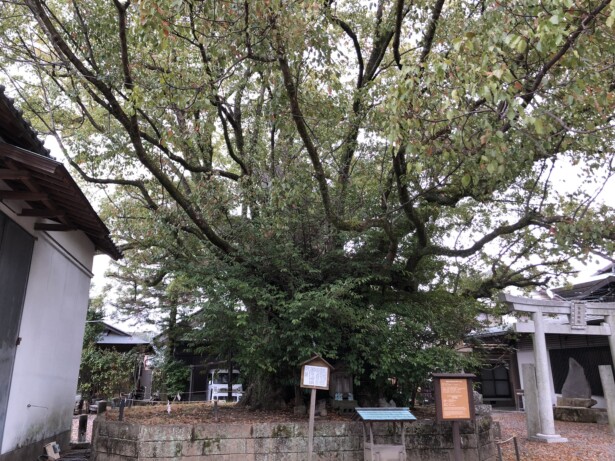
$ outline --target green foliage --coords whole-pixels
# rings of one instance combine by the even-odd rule
[[[330,359],[344,358],[359,378],[381,383],[393,374],[409,388],[430,370],[466,367],[452,351],[473,325],[477,308],[490,309],[489,299],[506,286],[530,289],[571,273],[571,260],[613,253],[613,207],[595,203],[595,193],[613,173],[613,6],[608,0],[442,2],[418,0],[257,2],[169,0],[133,2],[1,0],[0,53],[6,77],[38,129],[55,136],[66,159],[90,183],[103,189],[102,214],[127,257],[114,268],[122,307],[150,321],[165,318],[171,353],[179,337],[175,329],[184,317],[201,308],[199,316],[190,319],[195,346],[208,355],[225,359],[231,354],[250,379],[270,379],[272,386],[294,382],[297,364],[316,351]],[[566,191],[557,189],[552,178],[560,165],[580,176],[585,186]]]
[[[163,362],[161,366],[156,368],[155,377],[152,388],[167,395],[169,399],[173,399],[178,394],[186,391],[189,383],[190,374],[190,370],[184,363],[171,359],[170,359]]]
[[[135,351],[125,352],[119,352],[115,350],[103,350],[89,343],[82,349],[79,384],[79,390],[83,395],[96,396],[108,398],[116,397],[123,393],[133,392],[135,386],[134,377],[139,358],[139,354]]]
[[[79,375],[78,390],[85,396],[111,398],[120,394],[131,392],[135,386],[134,379],[141,355],[136,349],[129,352],[119,352],[114,349],[104,349],[96,344],[103,330],[103,324],[99,321],[103,320],[102,297],[98,297],[90,300],[87,316]]]

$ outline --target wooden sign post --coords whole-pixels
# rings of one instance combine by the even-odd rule
[[[454,457],[455,461],[462,461],[461,444],[461,439],[459,429],[459,421],[474,420],[475,416],[475,409],[473,399],[472,379],[476,376],[472,374],[451,374],[439,373],[432,375],[434,379],[435,389],[436,417],[439,422],[444,421],[452,421],[454,449]]]
[[[313,439],[316,397],[316,389],[329,390],[329,384],[330,372],[333,368],[330,364],[319,356],[316,355],[301,365],[301,387],[311,389],[309,421],[308,438],[308,461],[312,461],[313,445]]]

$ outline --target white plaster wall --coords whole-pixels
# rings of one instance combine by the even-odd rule
[[[2,454],[70,429],[71,425],[88,301],[90,274],[81,261],[91,268],[94,248],[90,243],[89,251],[78,238],[73,247],[77,249],[77,258],[66,255],[56,243],[43,233],[34,233],[38,236],[34,246],[33,256],[20,331],[21,343],[17,348],[2,449]]]

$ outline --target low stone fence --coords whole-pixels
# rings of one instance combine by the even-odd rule
[[[93,461],[161,461],[165,460],[188,461],[307,461],[308,422],[236,424],[213,423],[190,425],[145,425],[107,420],[104,415],[100,415],[94,422],[92,446]],[[363,461],[363,431],[361,422],[317,422],[314,431],[314,461]],[[440,461],[453,459],[452,424],[426,420],[407,424],[406,440],[408,460],[423,461]],[[496,461],[495,441],[499,434],[499,425],[493,422],[490,415],[478,416],[474,423],[465,422],[460,425],[464,461]],[[386,424],[374,424],[375,443],[390,443],[392,438],[391,427]]]

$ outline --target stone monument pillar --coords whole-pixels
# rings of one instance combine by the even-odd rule
[[[591,387],[589,382],[586,377],[584,369],[574,358],[569,358],[569,370],[561,392],[562,396],[558,398],[557,405],[561,406],[589,408],[597,404],[597,401],[591,398]]]

